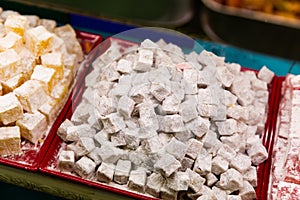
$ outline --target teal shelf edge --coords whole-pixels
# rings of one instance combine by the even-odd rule
[[[298,75],[300,74],[300,62],[298,62],[294,64],[291,69],[289,73],[293,74]]]

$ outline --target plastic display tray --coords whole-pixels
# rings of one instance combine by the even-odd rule
[[[39,166],[47,151],[53,139],[56,134],[56,130],[58,126],[62,123],[64,115],[67,110],[62,108],[59,115],[53,123],[49,127],[45,132],[41,144],[40,142],[36,145],[22,139],[21,145],[22,149],[22,153],[16,155],[4,157],[0,157],[0,164],[3,164],[32,171],[37,171]],[[103,40],[102,36],[80,31],[76,31],[77,37],[81,44],[85,55],[86,55],[96,46]],[[87,68],[83,66],[85,65],[85,61],[83,61],[79,70],[74,80],[74,85],[78,84],[77,83],[82,81],[85,72]],[[77,87],[73,86],[73,90],[70,90],[69,96],[74,96],[76,88]],[[68,106],[68,101],[64,104]]]
[[[78,176],[72,173],[65,173],[58,170],[57,165],[58,154],[60,149],[64,143],[59,136],[56,135],[45,157],[40,166],[40,171],[44,173],[86,185],[100,189],[127,196],[140,199],[155,199],[155,198],[146,194],[139,193],[118,185],[116,184],[107,184],[92,180],[85,179]],[[280,94],[278,77],[275,76],[269,88],[269,96],[267,118],[265,125],[265,129],[262,138],[263,142],[270,156],[271,147],[273,140],[272,135],[276,128],[276,118],[278,110],[278,106],[279,102],[278,95]],[[256,187],[257,199],[263,199],[264,194],[263,193],[267,191],[267,187],[269,178],[269,174],[265,171],[269,166],[269,160],[267,160],[258,167],[258,186]],[[77,93],[76,97],[72,102],[69,98],[68,104],[68,108],[70,109],[66,111],[65,118],[70,119],[73,112],[72,108],[74,109],[80,103],[82,99],[82,95],[85,90],[85,85],[83,80],[81,87],[77,87],[75,93]],[[116,41],[124,47],[133,45],[133,43],[123,40],[111,38],[103,44],[105,48],[101,48],[100,47],[101,51],[95,51],[91,57],[98,56],[109,46],[111,41]],[[86,75],[92,70],[92,66],[87,71]],[[251,70],[246,68],[242,68],[242,70]],[[67,109],[67,106],[64,108]]]

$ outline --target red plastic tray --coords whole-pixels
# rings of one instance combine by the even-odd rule
[[[52,125],[45,133],[42,139],[44,141],[41,143],[39,143],[35,146],[29,142],[22,139],[21,147],[23,152],[21,154],[12,156],[4,157],[0,157],[0,164],[7,165],[31,171],[37,171],[39,166],[47,151],[53,139],[56,134],[56,131],[60,124],[63,122],[67,109],[63,108],[55,121]],[[100,35],[91,34],[86,32],[76,31],[77,36],[83,49],[84,54],[86,55],[96,46],[103,40],[103,37]],[[77,74],[76,79],[76,83],[68,96],[74,96],[76,90],[75,86],[82,82],[85,72],[86,68],[83,66],[83,70]],[[67,101],[65,105],[69,105]]]
[[[146,194],[138,193],[134,191],[124,188],[124,189],[103,183],[95,181],[84,179],[74,174],[60,172],[57,168],[58,153],[63,144],[64,144],[60,137],[56,135],[46,155],[39,168],[41,172],[59,177],[65,179],[73,181],[100,189],[140,199],[146,199],[148,200],[157,198],[147,196]],[[268,108],[267,119],[265,124],[265,128],[263,136],[263,143],[266,147],[269,154],[269,156],[272,151],[272,147],[273,141],[272,135],[276,127],[276,123],[279,101],[278,95],[280,94],[278,83],[278,77],[275,76],[269,88],[270,93],[269,95]],[[258,167],[258,186],[256,187],[257,199],[265,199],[263,193],[267,192],[267,185],[269,185],[264,183],[269,179],[269,174],[264,170],[271,166],[268,165],[270,158]],[[78,88],[76,97],[73,102],[69,101],[69,109],[66,114],[66,118],[70,119],[73,111],[72,108],[75,108],[81,101],[85,86],[84,81],[79,89]],[[103,44],[105,48],[101,48],[101,51],[96,52],[93,56],[98,55],[109,46],[109,45],[112,40],[119,41],[124,47],[133,45],[134,43],[118,39],[112,38]],[[242,68],[243,71],[248,70],[254,71],[246,68]],[[88,71],[92,70],[90,68]]]

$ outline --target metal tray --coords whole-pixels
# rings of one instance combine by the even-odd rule
[[[300,54],[298,53],[300,50],[300,20],[283,17],[239,8],[231,7],[218,3],[213,0],[202,0],[203,8],[200,13],[200,19],[202,27],[205,32],[212,40],[230,44],[248,49],[273,55],[295,60],[300,60]]]
[[[21,154],[10,156],[4,157],[0,157],[0,164],[3,164],[32,171],[37,171],[39,166],[47,151],[53,139],[56,134],[56,130],[61,123],[64,119],[64,116],[67,110],[63,108],[57,118],[49,128],[45,132],[43,138],[42,137],[43,142],[36,145],[22,139],[21,146],[22,150]],[[82,46],[85,56],[97,45],[103,40],[102,36],[80,31],[76,31],[77,37],[79,41]],[[77,74],[75,78],[77,82],[82,82],[84,73],[87,69],[83,66]],[[77,83],[70,92],[69,96],[74,96]],[[68,105],[68,102],[65,102],[65,105]],[[85,61],[83,61],[82,64],[83,65]]]

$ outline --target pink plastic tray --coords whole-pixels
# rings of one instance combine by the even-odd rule
[[[56,120],[52,125],[45,133],[42,139],[43,143],[39,143],[35,146],[28,141],[22,140],[22,153],[18,155],[11,156],[5,157],[0,157],[0,164],[3,164],[31,171],[37,171],[39,166],[47,151],[53,139],[56,134],[56,131],[59,125],[63,122],[67,109],[63,108],[58,116]],[[76,31],[77,37],[79,40],[85,54],[87,54],[96,46],[103,40],[102,36],[88,33],[86,32]],[[84,68],[81,72],[77,74],[76,82],[82,82],[86,69]],[[70,96],[73,96],[75,93],[77,84],[76,83],[73,89],[70,93]],[[65,105],[69,105],[67,101]]]

